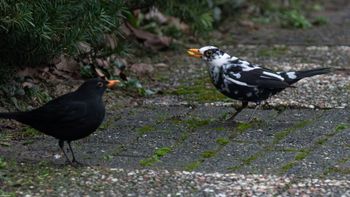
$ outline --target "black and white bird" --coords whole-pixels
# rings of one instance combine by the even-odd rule
[[[205,46],[199,49],[192,48],[187,51],[190,56],[197,58],[202,58],[209,66],[209,73],[213,84],[221,93],[228,97],[242,102],[242,106],[236,109],[236,111],[230,119],[232,119],[241,111],[248,106],[248,102],[254,102],[258,105],[265,100],[288,87],[292,87],[291,85],[304,78],[316,75],[325,74],[330,72],[330,68],[320,68],[302,71],[275,72],[257,65],[228,54],[216,47],[212,46]]]

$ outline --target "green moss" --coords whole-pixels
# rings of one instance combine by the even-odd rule
[[[189,133],[188,132],[184,132],[182,133],[181,134],[179,140],[181,142],[185,141],[187,139],[189,135]]]
[[[322,137],[316,141],[317,146],[318,145],[322,145],[325,144],[328,140],[328,138],[326,137]]]
[[[197,79],[193,79],[194,83],[192,84],[181,85],[177,87],[178,88],[172,91],[166,93],[170,94],[179,95],[183,95],[187,97],[190,101],[205,102],[211,102],[216,101],[229,100],[229,99],[216,90],[215,87],[211,84],[209,76],[205,76],[207,77],[202,77]]]
[[[343,130],[349,128],[349,125],[344,123],[342,123],[340,124],[335,127],[335,131],[338,132]]]
[[[215,156],[216,152],[215,154],[215,151],[209,150],[205,151],[200,155],[204,158],[210,158],[214,156]]]
[[[346,158],[343,158],[338,161],[340,163],[344,163],[348,161],[349,159],[350,161],[350,157]]]
[[[192,171],[198,168],[198,166],[199,168],[202,162],[200,161],[195,161],[185,166],[185,170],[188,171]]]
[[[109,127],[113,124],[114,120],[114,119],[110,117],[106,119],[100,126],[98,130],[105,130],[109,128],[111,128]]]
[[[41,133],[35,129],[30,127],[24,127],[26,128],[22,129],[21,134],[21,136],[25,138],[26,137],[33,137],[38,136],[43,134]]]
[[[303,120],[297,123],[293,126],[282,131],[277,132],[274,136],[273,144],[274,142],[274,144],[278,143],[285,138],[292,132],[297,131],[295,130],[303,128],[312,122],[311,120]]]
[[[282,147],[282,151],[289,152],[298,152],[298,149],[294,148]]]
[[[104,155],[103,158],[104,160],[109,161],[113,159],[113,155],[107,154],[109,155]]]
[[[273,142],[276,143],[280,142],[280,141],[286,137],[287,137],[290,132],[289,130],[285,130],[278,132],[274,135],[274,139]]]
[[[241,168],[241,166],[239,165],[235,166],[231,166],[227,168],[226,169],[233,172]]]
[[[286,173],[287,172],[297,164],[293,161],[292,162],[286,163],[286,164],[282,166],[280,171],[282,172],[280,173]]]
[[[16,193],[14,192],[6,192],[1,189],[0,190],[0,196],[5,197],[16,197]]]
[[[171,151],[171,148],[169,147],[163,147],[158,149],[157,149],[155,153],[158,157],[163,157],[164,156]]]
[[[211,120],[205,119],[196,118],[192,118],[190,119],[189,119],[185,121],[188,125],[188,126],[190,129],[194,129],[199,127],[204,126],[209,124]]]
[[[240,131],[238,132],[242,133],[252,127],[252,124],[251,123],[239,122],[236,127],[237,131]]]
[[[224,131],[226,129],[223,127],[219,127],[214,129],[216,131]]]
[[[170,152],[171,150],[171,148],[169,147],[163,147],[158,149],[157,149],[153,155],[148,158],[141,160],[140,160],[139,164],[145,167],[150,166],[151,166],[155,163],[161,160],[159,159],[164,156]]]
[[[224,146],[228,144],[230,142],[228,138],[218,138],[216,139],[216,143],[217,143],[222,146]]]
[[[311,151],[308,149],[303,149],[299,151],[300,152],[295,155],[295,160],[299,161],[302,160],[308,156]]]
[[[254,161],[261,156],[261,152],[259,152],[257,153],[252,155],[248,157],[243,159],[242,161],[244,165],[249,165]]]
[[[158,157],[155,155],[154,155],[150,157],[139,161],[140,165],[146,167],[151,166],[155,163],[159,161],[159,157]]]
[[[156,130],[155,129],[153,126],[149,125],[145,125],[145,126],[138,128],[137,131],[140,135],[142,135],[149,132]]]
[[[0,169],[4,169],[7,165],[7,164],[4,160],[4,158],[3,160],[0,156]]]
[[[350,173],[350,168],[346,168],[334,167],[330,167],[324,171],[324,175],[327,175],[332,173],[334,174],[349,175]]]

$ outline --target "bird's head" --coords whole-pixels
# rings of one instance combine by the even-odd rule
[[[201,58],[211,65],[216,66],[222,66],[230,57],[230,55],[229,55],[218,48],[214,46],[206,46],[199,48],[200,49],[194,48],[188,49],[187,52],[189,56],[197,58]]]
[[[80,87],[79,87],[77,91],[84,92],[82,93],[89,94],[98,95],[102,96],[105,91],[107,88],[111,89],[115,87],[121,81],[117,80],[106,80],[99,78],[96,78],[85,81]]]

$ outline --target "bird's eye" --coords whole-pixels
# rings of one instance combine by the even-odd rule
[[[209,50],[205,52],[205,56],[209,57],[214,53],[210,50]]]
[[[104,86],[103,82],[98,82],[97,85],[99,87],[103,87]]]

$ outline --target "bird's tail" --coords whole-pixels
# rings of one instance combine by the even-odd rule
[[[332,71],[331,70],[330,68],[316,68],[318,69],[314,69],[302,71],[294,71],[284,72],[280,73],[282,77],[284,77],[286,82],[290,84],[290,85],[297,82],[298,81],[302,79],[307,77],[311,77],[317,75],[326,74]]]
[[[17,115],[17,113],[15,112],[10,112],[8,113],[0,113],[0,119],[16,119]]]

